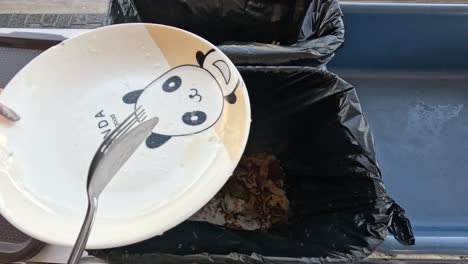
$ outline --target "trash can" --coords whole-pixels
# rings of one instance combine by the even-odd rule
[[[200,216],[188,220],[160,236],[127,247],[92,251],[93,255],[106,259],[112,263],[343,263],[360,261],[372,253],[384,240],[388,229],[401,244],[410,245],[415,243],[410,223],[401,207],[387,195],[375,153],[374,141],[370,127],[363,113],[354,87],[326,69],[326,64],[344,41],[344,26],[338,2],[334,0],[283,1],[251,0],[210,1],[166,0],[136,0],[132,3],[143,21],[173,25],[193,32],[212,41],[231,58],[241,73],[248,89],[252,108],[252,121],[250,137],[244,156],[252,162],[252,157],[270,157],[269,169],[275,164],[283,178],[281,183],[270,188],[257,188],[253,196],[260,197],[265,193],[281,195],[282,191],[275,191],[278,186],[283,187],[287,200],[281,208],[287,208],[286,216],[271,224],[250,229],[231,223],[222,225],[203,220]],[[249,185],[265,186],[256,179]],[[230,190],[222,190],[222,198]],[[245,202],[251,198],[240,198]],[[242,32],[234,36],[234,31]],[[269,172],[267,178],[274,174]]]

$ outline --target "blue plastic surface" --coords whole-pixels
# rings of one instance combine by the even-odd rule
[[[345,45],[327,67],[356,87],[365,114],[375,134],[378,158],[382,168],[384,180],[390,195],[405,208],[412,222],[416,237],[416,246],[404,248],[390,236],[380,248],[381,252],[392,253],[462,254],[468,254],[468,5],[392,4],[364,4],[342,3],[346,26]]]

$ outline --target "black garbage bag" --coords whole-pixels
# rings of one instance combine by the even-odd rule
[[[403,209],[387,195],[376,158],[372,132],[363,114],[354,87],[325,69],[325,65],[333,56],[336,49],[343,43],[344,29],[341,10],[336,0],[306,0],[302,1],[264,0],[133,0],[142,21],[172,25],[191,31],[218,45],[238,67],[248,88],[252,109],[252,121],[251,132],[245,154],[260,153],[271,153],[280,160],[286,179],[286,193],[290,203],[290,214],[288,222],[262,232],[256,231],[237,230],[204,222],[187,221],[158,237],[126,247],[94,251],[90,253],[114,263],[347,263],[361,260],[373,252],[384,240],[388,230],[404,245],[415,244],[412,229]]]
[[[287,180],[287,195],[290,202],[291,217],[287,224],[276,226],[266,232],[235,230],[202,222],[187,221],[158,237],[128,247],[92,252],[97,256],[106,258],[112,263],[147,263],[157,261],[164,263],[211,263],[215,259],[217,263],[233,263],[237,261],[248,263],[287,263],[287,258],[296,263],[330,263],[359,261],[371,254],[384,240],[389,227],[399,241],[407,245],[415,243],[410,225],[401,208],[386,194],[379,167],[376,161],[373,137],[367,122],[363,115],[357,95],[353,87],[335,75],[325,70],[311,67],[248,67],[239,67],[250,94],[252,109],[252,126],[246,154],[262,152],[274,153],[281,161]],[[195,255],[209,252],[210,255]]]
[[[113,0],[109,2],[108,14],[108,18],[106,22],[108,25],[124,23],[134,23],[141,22],[141,19],[139,15],[133,0]]]
[[[296,42],[309,1],[305,0],[230,0],[226,1],[212,0],[205,1],[199,0],[133,0],[138,11],[143,21],[147,22],[170,25],[187,30],[209,40],[214,44],[218,45],[226,41],[257,42],[268,43],[277,42],[292,44]]]
[[[142,21],[151,23],[166,24],[190,31],[208,40],[219,47],[237,65],[295,65],[322,66],[332,58],[335,51],[344,41],[344,29],[341,11],[337,0],[226,0],[222,1],[216,0],[114,0],[111,5],[110,24]]]

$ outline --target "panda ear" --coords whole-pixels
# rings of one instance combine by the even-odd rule
[[[227,102],[231,104],[235,104],[237,100],[237,97],[234,92],[224,97]]]
[[[137,90],[127,93],[123,98],[123,102],[127,104],[135,104],[138,100],[138,99],[143,91],[144,90]]]
[[[215,49],[213,49],[209,50],[205,55],[202,51],[197,51],[196,54],[196,59],[199,65],[199,66],[203,68],[204,66],[206,57],[211,53],[215,52]]]
[[[240,80],[240,77],[237,72],[234,65],[220,52],[213,49],[208,52],[204,55],[201,52],[197,54],[197,61],[203,64],[202,67],[208,71],[214,76],[221,88],[224,96],[228,96],[233,93],[238,84]]]
[[[236,91],[240,84],[240,81],[238,81],[233,91],[229,94],[225,96],[224,97],[224,98],[227,102],[231,104],[235,104],[237,100],[237,96],[235,95],[235,91]]]
[[[223,60],[218,60],[214,62],[213,61],[213,66],[214,66],[218,69],[221,74],[226,85],[227,85],[230,83],[231,77],[231,71],[229,68],[228,64]]]
[[[167,142],[171,137],[172,136],[168,136],[155,133],[151,133],[147,138],[145,143],[148,148],[153,149],[157,148],[161,146]]]
[[[206,55],[201,51],[197,51],[196,55],[196,59],[200,67],[203,67],[204,61],[206,57]]]

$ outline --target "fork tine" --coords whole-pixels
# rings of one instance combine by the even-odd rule
[[[103,142],[103,146],[105,146],[101,149],[104,151],[111,145],[113,141],[117,139],[121,136],[128,132],[136,123],[141,122],[141,117],[145,115],[145,109],[144,109],[140,106],[131,114],[118,126],[110,133],[106,139],[108,139]]]
[[[106,149],[115,139],[130,128],[135,124],[135,120],[137,120],[143,113],[144,115],[144,109],[142,109],[142,106],[140,106],[131,114],[120,124],[113,130],[109,133],[109,134],[104,140],[100,146],[102,150]]]
[[[139,116],[134,116],[128,124],[121,128],[119,132],[115,134],[114,139],[116,139],[120,137],[122,135],[129,131],[136,123],[140,122],[141,115]]]
[[[123,120],[119,125],[121,125],[129,121],[135,113],[137,113],[142,107],[143,106],[139,106],[132,112],[134,113],[132,113]]]
[[[145,121],[147,117],[146,113],[143,113],[143,115],[140,119],[140,122],[144,122]]]
[[[143,109],[142,108],[140,112],[136,112],[142,107],[139,107],[134,113],[129,116],[130,118],[125,119],[114,131],[116,132],[112,134],[113,139],[115,139],[125,133],[133,127],[136,123],[141,122],[142,122],[141,118],[145,115],[145,110]]]
[[[138,107],[138,108],[123,121],[113,130],[110,133],[107,137],[107,138],[111,138],[115,137],[116,134],[124,128],[126,128],[130,122],[132,122],[135,117],[139,115],[138,112],[141,108],[141,106]],[[141,112],[140,113],[141,115]]]

